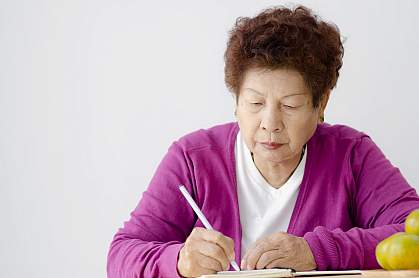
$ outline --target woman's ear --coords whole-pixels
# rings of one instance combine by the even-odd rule
[[[233,97],[234,97],[234,101],[235,105],[234,108],[234,116],[237,117],[237,111],[239,103],[239,98],[237,94],[234,94]]]
[[[328,89],[323,96],[320,103],[319,108],[319,122],[322,123],[324,122],[324,112],[326,108],[330,95],[331,91],[332,90]]]

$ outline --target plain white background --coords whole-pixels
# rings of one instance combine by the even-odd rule
[[[238,16],[254,16],[263,8],[287,2],[277,1],[182,1],[39,0],[0,0],[0,277],[62,277],[105,277],[107,251],[112,237],[135,207],[162,157],[172,141],[190,131],[233,120],[233,99],[225,87],[223,79],[223,58],[228,32]],[[419,2],[413,1],[301,1],[326,20],[336,23],[346,39],[344,62],[337,88],[333,92],[326,114],[326,122],[346,124],[368,133],[395,165],[399,167],[411,185],[419,189],[419,150],[417,146],[419,139],[419,87],[417,66],[419,62]]]

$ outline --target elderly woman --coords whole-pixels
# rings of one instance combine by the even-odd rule
[[[415,191],[367,135],[346,126],[323,124],[323,115],[332,89],[336,84],[342,64],[343,49],[338,28],[321,20],[305,7],[300,6],[294,9],[281,7],[266,10],[253,18],[240,18],[231,32],[225,55],[225,82],[235,96],[237,121],[194,132],[174,142],[161,163],[131,218],[115,235],[108,256],[108,277],[194,277],[229,269],[229,260],[234,260],[244,269],[256,269],[280,267],[307,270],[369,269],[379,268],[374,253],[377,243],[392,234],[403,229],[403,223],[408,214],[419,206],[419,199]],[[206,230],[179,190],[180,183],[185,186],[215,230]]]

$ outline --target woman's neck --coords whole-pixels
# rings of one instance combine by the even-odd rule
[[[273,162],[264,160],[252,155],[253,160],[257,168],[261,174],[270,185],[275,188],[278,188],[285,184],[294,172],[298,166],[304,154],[302,149],[299,153],[292,158],[280,163]]]

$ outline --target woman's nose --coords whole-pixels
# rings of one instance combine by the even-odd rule
[[[281,112],[276,109],[267,109],[264,114],[262,119],[261,124],[262,129],[273,133],[282,131],[284,127],[282,120]]]

